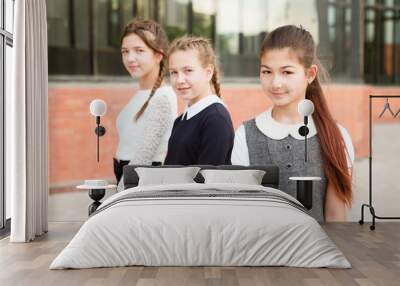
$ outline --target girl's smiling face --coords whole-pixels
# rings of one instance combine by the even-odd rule
[[[190,105],[194,104],[202,98],[210,94],[210,81],[212,77],[214,69],[212,65],[203,66],[200,60],[198,51],[194,49],[190,49],[188,50],[179,50],[172,53],[169,58],[168,65],[171,83],[173,88],[178,96],[180,96]]]
[[[264,92],[271,100],[273,104],[281,107],[285,106],[296,105],[303,99],[305,98],[306,91],[308,84],[312,82],[315,78],[317,73],[317,69],[316,65],[312,65],[310,68],[306,69],[303,64],[299,62],[298,58],[295,52],[289,48],[283,48],[268,50],[261,56],[260,73],[260,80]]]
[[[159,67],[160,62],[162,59],[162,55],[154,52],[151,48],[147,46],[143,40],[136,34],[132,33],[124,37],[123,39],[121,48],[122,60],[125,67],[130,74],[132,78],[139,78],[144,77],[153,72],[153,70]]]

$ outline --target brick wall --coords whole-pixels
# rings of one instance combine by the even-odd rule
[[[115,121],[119,112],[134,93],[136,85],[124,83],[50,83],[49,90],[49,131],[50,173],[50,187],[59,187],[73,185],[85,179],[100,178],[113,179],[112,160],[117,142],[117,135],[115,127]],[[366,85],[331,85],[325,87],[326,96],[331,111],[340,124],[347,128],[352,138],[356,151],[356,158],[368,156],[368,94],[400,95],[400,87],[374,87]],[[259,85],[227,84],[222,90],[223,98],[227,105],[232,117],[236,129],[242,122],[264,111],[271,103],[263,94]],[[102,124],[107,130],[105,135],[100,140],[100,163],[96,162],[96,151],[95,120],[89,111],[89,103],[96,98],[104,99],[108,106],[107,114],[102,119]],[[374,104],[373,113],[376,118],[383,107],[384,100],[378,100]],[[400,122],[400,117],[392,119],[386,115],[378,122]],[[400,100],[392,100],[391,105],[394,111],[400,110]],[[179,101],[179,112],[183,111],[183,103]]]

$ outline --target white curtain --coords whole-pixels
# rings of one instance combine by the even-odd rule
[[[47,221],[48,189],[48,121],[47,115],[48,105],[47,30],[46,7],[46,0],[20,0],[15,2],[14,31],[14,55],[13,86],[10,98],[6,98],[9,107],[6,113],[6,148],[7,152],[6,156],[8,180],[11,191],[11,231],[10,242],[28,242],[48,231],[48,225]]]

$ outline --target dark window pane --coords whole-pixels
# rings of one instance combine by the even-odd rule
[[[89,25],[89,0],[52,0],[47,2],[48,38],[49,74],[90,74],[90,59],[89,44],[90,40]]]
[[[371,1],[366,1],[365,14],[365,20],[364,67],[365,78],[367,82],[373,83],[388,84],[399,83],[400,61],[400,6],[399,8],[400,1],[396,0],[385,0],[380,2],[381,5],[376,5]]]
[[[48,32],[48,45],[51,47],[70,47],[70,37],[71,25],[69,17],[70,4],[70,0],[51,0],[47,2],[47,10]]]
[[[383,54],[383,72],[385,80],[384,81],[390,82],[394,75],[394,46],[394,10],[389,10],[384,13],[384,34],[383,38],[384,44],[383,42],[384,47]],[[390,2],[393,6],[393,1],[386,1],[387,3]]]
[[[158,0],[136,0],[136,8],[135,15],[144,19],[156,19],[157,17],[156,12],[157,12],[155,8],[156,8],[156,1]]]
[[[396,10],[395,12],[394,23],[394,82],[396,83],[400,83],[400,10]],[[400,1],[396,1],[397,3],[395,4],[400,5]]]
[[[110,75],[124,75],[125,73],[121,62],[120,49],[120,37],[123,26],[123,5],[121,5],[121,1],[115,0],[99,0],[95,2],[95,41],[94,60],[95,74]]]
[[[318,46],[319,54],[322,62],[333,78],[351,78],[351,58],[352,41],[357,40],[351,38],[352,28],[352,16],[351,1],[331,1],[324,5],[322,1],[318,3],[319,23],[319,28],[320,42]],[[325,25],[327,25],[328,38],[325,38]],[[324,18],[324,14],[326,14],[326,19]]]
[[[121,21],[122,27],[126,27],[124,26],[127,25],[128,22],[132,20],[134,16],[133,11],[134,13],[134,1],[127,1],[125,0],[120,2],[121,9],[120,14],[122,18]],[[119,30],[119,35],[121,34],[122,30],[122,28],[120,32]]]

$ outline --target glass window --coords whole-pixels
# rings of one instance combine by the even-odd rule
[[[14,4],[14,0],[5,0],[5,30],[10,33],[13,33],[13,26]]]
[[[223,69],[226,76],[249,76],[254,77],[258,76],[259,70],[259,52],[262,41],[268,32],[282,25],[291,24],[302,25],[310,31],[317,43],[319,42],[318,27],[318,17],[316,6],[316,1],[308,0],[283,0],[279,1],[265,0],[235,0],[231,1],[227,0],[218,1],[217,14],[217,37],[216,41]]]
[[[132,1],[128,1],[110,0],[100,0],[95,2],[94,12],[94,34],[95,44],[93,58],[94,56],[94,74],[111,75],[125,75],[126,73],[121,62],[120,47],[120,37],[125,23],[132,19],[133,8],[134,6]]]
[[[394,33],[393,31],[394,37],[394,82],[396,83],[400,83],[400,9],[397,9],[394,13]],[[396,1],[396,5],[400,7],[400,1]]]
[[[90,30],[90,0],[52,0],[47,2],[48,41],[49,74],[90,74],[92,69],[91,65],[90,44],[91,39]]]
[[[372,9],[367,8],[365,12],[365,41],[368,42],[373,42],[375,37],[374,23],[375,19],[375,11]]]
[[[383,42],[384,40],[383,61],[383,72],[388,81],[394,76],[394,60],[393,62],[394,54],[394,17],[394,10],[389,10],[384,13],[384,37]],[[393,1],[390,1],[391,3],[393,5]]]
[[[111,46],[119,48],[120,44],[120,35],[123,27],[122,25],[122,21],[123,19],[121,13],[122,9],[122,5],[121,5],[119,0],[112,0],[108,2],[108,13],[107,17],[108,27],[108,38],[107,36],[108,44]]]
[[[4,28],[3,27],[2,24],[3,26],[2,22],[3,24],[3,8],[2,1],[0,1],[0,29]]]
[[[134,15],[134,2],[132,1],[122,1],[121,3],[120,1],[121,9],[120,14],[122,18],[121,20],[122,24],[122,27],[124,27],[127,23],[133,19]],[[121,33],[122,29],[120,32]]]
[[[48,33],[48,45],[52,47],[69,47],[71,42],[70,37],[70,32],[72,29],[69,17],[70,4],[70,0],[52,0],[47,2],[47,11]]]
[[[366,82],[385,84],[391,84],[400,82],[399,74],[400,70],[400,45],[399,41],[400,35],[400,1],[396,0],[384,0],[380,1],[367,1],[365,8],[365,19],[364,66],[364,71]]]
[[[328,54],[322,55],[325,59],[324,63],[332,76],[335,77],[350,77],[351,67],[351,63],[350,59],[351,53],[343,53],[343,51],[350,51],[352,46],[351,31],[351,5],[350,1],[330,1],[328,7],[328,19],[327,19],[329,35],[329,47]],[[321,43],[322,46],[324,43]]]
[[[87,51],[89,48],[90,42],[89,19],[88,14],[89,16],[89,5],[90,5],[88,0],[74,0],[72,10],[73,8],[73,15],[70,19],[74,22],[71,26],[73,27],[73,37],[72,42],[75,49],[83,50]]]
[[[216,42],[220,56],[221,57],[229,57],[230,55],[234,55],[238,53],[239,41],[238,42],[239,36],[240,26],[239,21],[237,21],[239,14],[240,16],[239,7],[239,0],[218,0],[217,15],[217,42]],[[224,13],[227,9],[229,9],[229,13]],[[221,15],[224,14],[224,16]]]
[[[109,11],[108,10],[109,6],[108,4],[109,0],[99,0],[94,2],[94,30],[90,32],[95,33],[95,43],[97,52],[103,48],[107,48],[109,44],[108,37],[109,33],[108,32]]]
[[[49,74],[82,74],[127,75],[122,65],[119,48],[122,29],[134,16],[159,21],[165,29],[170,40],[188,34],[203,36],[211,39],[219,56],[222,70],[225,76],[258,77],[259,51],[262,40],[268,32],[282,25],[292,24],[304,26],[312,35],[317,45],[321,61],[336,80],[343,77],[346,81],[353,75],[357,61],[352,58],[352,49],[360,46],[358,40],[351,37],[356,33],[351,29],[358,26],[358,17],[351,7],[357,7],[352,0],[283,0],[279,1],[267,0],[138,0],[47,0],[49,56]],[[399,43],[400,39],[400,0],[366,0],[361,5],[364,9],[364,22],[359,29],[364,29],[364,56],[363,63],[365,79],[370,82],[398,82],[400,65]],[[13,0],[2,0],[12,4]]]
[[[8,83],[11,83],[11,73],[13,65],[12,60],[12,44],[13,46],[12,38],[14,14],[14,1],[10,0],[1,0],[0,3],[0,64],[1,62],[0,71],[0,228],[4,228],[6,220],[11,217],[10,208],[10,201],[11,195],[8,190],[10,189],[5,187],[5,169],[2,167],[6,165],[4,161],[5,148],[4,144],[5,140],[5,122],[4,120],[6,107],[3,105],[8,103],[4,97],[10,93],[12,86]]]
[[[189,0],[159,0],[159,21],[163,26],[167,34],[170,41],[174,39],[184,35],[188,33],[189,4]]]
[[[193,0],[193,22],[192,27],[193,25],[193,35],[200,36],[207,38],[214,41],[215,21],[215,1],[209,0]]]
[[[217,37],[216,41],[222,69],[225,76],[258,76],[259,50],[261,41],[265,35],[267,27],[268,15],[267,10],[270,1],[254,0],[249,1],[237,0],[232,1],[226,0],[218,1],[217,14]],[[229,13],[224,13],[224,11],[229,11]],[[253,19],[249,22],[247,19]]]
[[[158,1],[156,0],[136,0],[135,3],[136,4],[135,11],[135,15],[140,17],[144,19],[153,19],[157,20],[157,11],[156,6]]]
[[[383,1],[385,6],[388,7],[392,8],[393,6],[394,8],[395,3],[394,2],[396,1],[392,0],[385,0]]]
[[[376,46],[377,45],[376,36],[376,11],[371,7],[366,7],[365,12],[365,32],[364,51],[365,55],[364,60],[364,70],[365,78],[367,82],[372,82],[376,81],[376,75],[377,73],[373,71],[377,66],[377,60],[379,52]]]
[[[5,82],[4,80],[5,88],[5,94],[10,94],[12,90],[11,82],[12,82],[11,78],[12,74],[13,60],[12,62],[13,57],[11,56],[12,54],[12,47],[6,45],[5,53],[6,57],[5,64],[6,64],[5,71]],[[5,199],[6,197],[5,204],[5,218],[7,219],[11,217],[11,192],[10,188],[6,188],[5,193]]]

